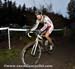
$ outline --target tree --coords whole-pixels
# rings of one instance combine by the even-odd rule
[[[24,5],[23,3],[22,9],[23,13],[25,11],[26,7],[25,3]]]
[[[75,0],[70,0],[70,3],[68,5],[68,12],[70,19],[75,19]]]
[[[18,6],[18,11],[21,12],[21,5]]]
[[[34,13],[37,9],[34,5],[33,10]]]
[[[3,7],[6,8],[7,8],[7,0],[4,0],[4,2]]]
[[[2,7],[2,1],[0,0],[0,7]]]
[[[44,0],[44,2],[47,8],[47,11],[52,12],[52,3],[50,1],[49,5],[46,1],[47,0]]]
[[[51,3],[47,6],[47,10],[50,12],[52,12],[52,4]]]
[[[46,9],[43,5],[41,8],[41,9],[44,15],[45,14],[48,12],[47,7]]]
[[[16,2],[13,2],[12,4],[12,8],[16,8]]]
[[[11,8],[12,8],[12,1],[10,1],[8,0],[8,7]]]

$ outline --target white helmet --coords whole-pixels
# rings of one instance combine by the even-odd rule
[[[38,10],[36,12],[35,10],[35,15],[42,15],[42,11]]]

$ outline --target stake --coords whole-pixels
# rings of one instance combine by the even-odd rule
[[[8,29],[8,38],[9,50],[11,50],[10,41],[10,35],[9,26]]]

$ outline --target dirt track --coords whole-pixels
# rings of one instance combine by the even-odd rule
[[[53,67],[50,68],[37,68],[37,69],[75,69],[75,43],[72,41],[65,40],[63,38],[56,38],[56,43],[57,43],[57,46],[55,51],[56,52],[50,55],[48,53],[43,53],[40,60],[40,62],[39,62],[40,64],[52,65]],[[22,43],[21,44],[19,44],[19,41],[17,41],[15,45],[17,47],[17,45],[19,45],[19,48]],[[14,62],[16,63],[15,61],[13,62],[13,60],[11,62],[13,62],[14,65]],[[21,60],[20,63],[17,64],[21,64]],[[13,68],[13,69],[17,69],[17,68]],[[3,46],[0,44],[0,46]],[[12,69],[12,68],[9,68],[9,69]],[[35,69],[34,67],[33,69]],[[5,68],[5,69],[7,69]],[[21,41],[20,42],[21,42]],[[19,69],[19,68],[18,68]],[[22,69],[22,68],[21,69]],[[24,68],[23,68],[24,69]]]

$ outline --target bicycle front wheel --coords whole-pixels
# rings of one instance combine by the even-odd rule
[[[29,64],[27,65],[37,64],[40,58],[41,54],[41,50],[40,45],[38,45],[36,51],[35,55],[32,55],[31,53],[34,43],[35,42],[32,42],[30,43],[24,47],[22,51],[22,56],[21,54],[22,58],[21,56],[22,62],[24,65]]]

